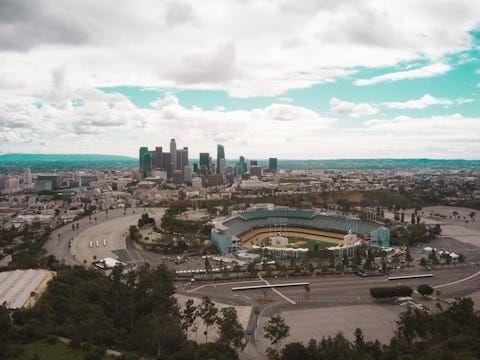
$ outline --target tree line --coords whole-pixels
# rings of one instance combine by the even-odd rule
[[[134,272],[123,273],[121,268],[115,268],[110,275],[106,276],[98,270],[88,270],[81,267],[65,267],[59,270],[56,277],[50,282],[46,291],[33,308],[16,310],[10,313],[4,308],[0,306],[0,359],[15,359],[21,351],[22,345],[47,338],[52,335],[70,338],[72,346],[85,347],[90,349],[111,348],[121,351],[126,359],[136,359],[141,357],[167,359],[234,359],[238,357],[238,351],[244,348],[243,329],[239,323],[235,309],[230,307],[218,310],[208,298],[204,298],[201,304],[196,307],[188,302],[182,311],[175,297],[172,273],[163,265],[152,269],[147,265]],[[206,325],[205,340],[210,341],[199,345],[195,342],[187,339],[187,332],[197,318]],[[214,341],[208,337],[208,333],[214,325],[218,328],[218,338]]]

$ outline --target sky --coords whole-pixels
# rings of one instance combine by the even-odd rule
[[[188,146],[191,159],[201,152],[215,152],[216,144],[224,144],[227,157],[299,159],[388,158],[480,159],[480,0],[365,0],[207,0],[203,1],[115,0],[0,0],[0,153],[92,153],[137,156],[139,146],[168,146],[171,138],[176,138],[177,147]]]

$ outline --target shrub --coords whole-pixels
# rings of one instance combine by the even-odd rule
[[[394,287],[379,287],[371,288],[370,291],[371,296],[375,298],[376,299],[382,299],[396,297],[411,296],[412,292],[413,294],[413,289],[407,286],[398,286]]]
[[[417,287],[417,291],[423,296],[425,296],[433,294],[434,290],[430,285],[424,284],[422,284]]]

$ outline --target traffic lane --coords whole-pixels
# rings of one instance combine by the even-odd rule
[[[269,279],[271,284],[281,284],[297,282],[309,282],[309,293],[313,295],[317,294],[330,295],[341,295],[362,296],[369,295],[369,289],[378,286],[389,286],[406,285],[415,289],[420,284],[427,283],[433,286],[464,278],[476,272],[477,268],[469,268],[465,269],[452,269],[434,272],[434,278],[425,278],[406,280],[388,281],[386,277],[365,278],[354,276],[338,276],[334,278],[316,277],[308,277],[289,279]],[[195,291],[204,295],[213,296],[223,293],[231,293],[233,287],[238,287],[238,284],[233,283],[213,286],[203,286],[201,291]],[[300,287],[276,288],[286,296],[298,295],[307,293],[305,287],[299,286]],[[248,290],[236,291],[252,298],[257,297],[270,289],[263,290]],[[479,281],[475,277],[472,282]]]

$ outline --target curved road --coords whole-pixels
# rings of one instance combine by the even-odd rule
[[[136,224],[140,216],[144,212],[144,208],[128,208],[124,216],[124,209],[109,210],[108,217],[104,211],[92,214],[90,221],[87,216],[73,223],[79,225],[78,229],[72,229],[72,223],[69,223],[53,231],[50,237],[47,241],[44,246],[48,254],[54,255],[59,261],[63,261],[67,265],[82,265],[86,259],[88,265],[94,260],[93,255],[98,259],[108,256],[115,258],[119,257],[111,250],[126,250],[125,238],[128,231],[129,226]],[[150,216],[153,216],[158,222],[163,215],[165,209],[155,208],[150,210]],[[89,248],[91,240],[93,247]],[[98,248],[96,244],[97,239],[99,243]],[[104,246],[104,238],[106,241],[106,246]]]

